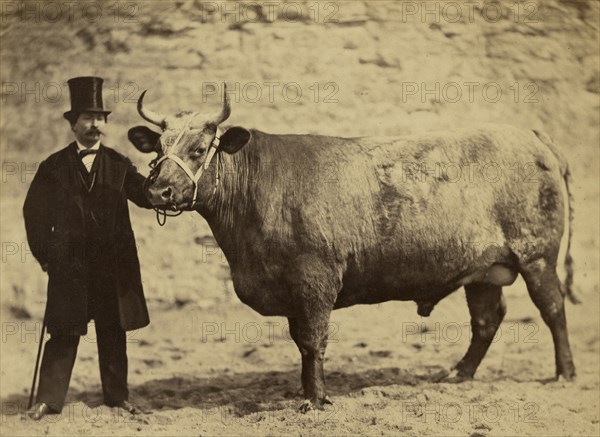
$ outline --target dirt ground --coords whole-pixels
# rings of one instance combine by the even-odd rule
[[[469,17],[464,3],[456,2],[465,15],[458,21],[438,2],[439,14],[422,16],[423,2],[275,2],[275,15],[251,21],[244,13],[224,20],[221,2],[142,2],[116,10],[98,2],[104,14],[93,21],[77,14],[52,21],[40,2],[29,2],[31,15],[3,8],[0,65],[3,89],[0,121],[2,162],[1,209],[2,254],[0,292],[2,331],[0,366],[0,435],[384,435],[533,436],[600,435],[599,145],[600,134],[598,2],[549,1],[519,3],[518,15],[513,2],[496,2],[502,15],[493,21],[481,0]],[[151,319],[150,327],[128,334],[130,398],[146,411],[137,418],[103,406],[93,328],[81,342],[64,411],[35,423],[24,419],[44,308],[46,277],[27,249],[21,207],[37,163],[72,139],[62,114],[70,105],[63,82],[79,74],[105,77],[105,100],[113,109],[105,142],[131,157],[145,174],[148,159],[127,145],[126,129],[141,122],[134,105],[142,89],[149,88],[147,104],[160,111],[216,109],[219,95],[209,87],[225,80],[239,91],[230,122],[275,133],[318,133],[344,136],[393,135],[497,121],[547,131],[567,154],[573,173],[576,216],[572,252],[575,259],[575,291],[583,304],[566,304],[570,340],[577,371],[576,382],[554,382],[554,355],[551,335],[529,297],[521,279],[505,290],[508,313],[474,380],[457,384],[437,380],[464,355],[470,338],[469,315],[462,289],[441,302],[428,319],[418,316],[413,302],[391,302],[334,311],[325,365],[327,387],[334,404],[322,410],[300,415],[300,356],[287,331],[286,319],[261,316],[240,302],[232,288],[227,264],[203,218],[191,212],[157,226],[154,213],[130,207]],[[503,91],[497,102],[481,91],[492,81]],[[298,100],[280,93],[293,82],[303,93]],[[281,7],[298,4],[302,14],[287,18]],[[280,84],[270,100],[266,81]],[[466,83],[478,82],[471,100]],[[457,85],[463,95],[456,100],[450,93]],[[256,101],[250,91],[258,87],[263,96]],[[231,10],[241,10],[240,3],[228,3]]]

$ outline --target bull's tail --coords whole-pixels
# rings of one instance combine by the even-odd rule
[[[561,285],[561,292],[566,297],[574,304],[579,304],[580,300],[575,295],[573,291],[574,262],[570,252],[570,249],[573,232],[574,208],[573,209],[574,200],[572,192],[570,188],[572,184],[571,172],[567,160],[550,137],[541,132],[534,130],[534,132],[540,141],[542,141],[551,150],[558,160],[560,164],[560,169],[565,185],[567,196],[566,201],[568,205],[568,232],[564,264],[566,275],[564,282]]]
[[[573,303],[577,304],[581,302],[575,295],[573,291],[574,262],[570,252],[570,248],[573,234],[573,230],[574,210],[573,206],[574,200],[572,192],[570,188],[572,180],[570,170],[565,161],[565,171],[563,175],[568,196],[567,200],[569,212],[568,216],[569,218],[568,224],[569,228],[568,235],[565,260],[564,263],[566,272],[566,276],[562,289],[563,294]]]
[[[562,174],[565,181],[565,186],[568,196],[567,201],[569,204],[569,234],[567,238],[567,252],[565,258],[565,270],[567,274],[564,282],[561,286],[561,291],[572,303],[576,304],[581,303],[573,291],[573,275],[574,271],[573,264],[573,258],[571,255],[571,241],[573,238],[573,219],[575,215],[573,211],[573,194],[569,188],[571,184],[571,172],[568,165],[565,161],[565,172]]]

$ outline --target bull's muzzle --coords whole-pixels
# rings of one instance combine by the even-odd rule
[[[171,184],[154,175],[147,177],[145,189],[146,196],[152,205],[156,207],[168,209],[175,209],[178,204],[181,203],[181,195]]]

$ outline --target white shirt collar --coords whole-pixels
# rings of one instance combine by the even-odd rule
[[[96,143],[90,148],[88,148],[84,146],[78,141],[76,140],[77,147],[79,152],[83,150],[89,150],[87,149],[95,150],[99,150],[100,145],[100,141],[99,141]]]

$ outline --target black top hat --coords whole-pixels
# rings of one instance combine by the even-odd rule
[[[103,113],[106,117],[112,112],[103,109],[102,90],[103,79],[98,77],[77,77],[68,80],[71,103],[71,110],[64,113],[64,117],[70,121],[75,116],[83,112],[90,112]]]

